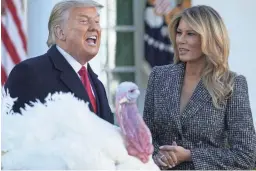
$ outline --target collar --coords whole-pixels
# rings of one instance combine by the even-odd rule
[[[65,51],[57,45],[56,46],[56,47],[58,50],[63,56],[72,67],[75,71],[77,74],[83,65],[81,65],[78,61]],[[87,63],[85,64],[84,65],[86,68],[87,70]]]

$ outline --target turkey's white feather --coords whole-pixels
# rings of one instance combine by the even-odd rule
[[[23,170],[29,169],[38,170],[44,170],[49,169],[53,170],[60,169],[84,170],[88,169],[121,170],[131,169],[140,170],[159,170],[151,158],[146,165],[136,158],[128,155],[120,130],[118,127],[111,124],[100,118],[89,110],[88,104],[83,101],[76,98],[70,93],[61,93],[49,94],[45,100],[44,104],[39,101],[34,102],[32,106],[26,105],[25,109],[21,110],[21,114],[13,113],[10,109],[16,99],[12,99],[8,93],[2,93],[2,151],[6,152],[2,157],[2,163],[3,169],[10,170],[16,169]]]

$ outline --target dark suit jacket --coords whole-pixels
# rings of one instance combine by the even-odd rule
[[[153,142],[155,148],[154,155],[159,151],[159,146],[164,145],[171,145],[174,140],[178,145],[191,150],[192,158],[192,162],[184,162],[172,169],[193,169],[202,170],[209,169],[213,170],[224,169],[252,169],[256,158],[256,138],[252,115],[249,101],[247,83],[245,77],[240,75],[235,77],[233,94],[227,99],[225,104],[221,110],[214,107],[209,93],[201,80],[197,86],[190,100],[182,113],[180,113],[180,94],[184,77],[185,65],[182,63],[174,65],[168,65],[154,68],[149,79],[145,102],[144,119],[152,132]]]
[[[87,102],[89,98],[85,89],[82,83],[77,74],[71,66],[61,54],[54,45],[50,48],[46,54],[33,58],[24,61],[15,66],[11,72],[5,85],[5,87],[9,90],[11,97],[18,97],[18,101],[14,105],[14,112],[20,112],[19,108],[24,106],[25,103],[29,103],[29,101],[34,101],[38,99],[43,102],[45,98],[49,93],[60,92],[72,92],[77,97]],[[115,123],[109,106],[105,90],[103,85],[96,75],[88,64],[88,71],[92,86],[96,97],[97,107],[97,115],[103,119],[111,123]],[[91,103],[89,106],[92,111]]]

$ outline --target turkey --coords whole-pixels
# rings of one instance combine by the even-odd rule
[[[148,157],[152,154],[154,149],[152,143],[151,135],[150,131],[146,125],[144,121],[140,115],[137,108],[136,101],[140,93],[137,85],[131,82],[124,82],[120,84],[117,90],[116,97],[116,114],[118,122],[122,131],[120,131],[124,134],[127,150],[129,155],[135,156],[145,163],[148,161]]]
[[[151,141],[151,134],[138,112],[136,104],[136,100],[139,94],[137,86],[132,83],[126,82],[121,84],[117,89],[116,100],[117,110],[116,114],[118,123],[120,127],[113,125],[100,118],[89,110],[88,103],[78,99],[71,93],[61,93],[49,94],[46,98],[44,103],[37,101],[31,103],[21,110],[21,114],[12,112],[11,108],[17,98],[11,98],[8,92],[2,91],[2,166],[4,170],[102,170],[159,170],[152,158],[153,147]]]

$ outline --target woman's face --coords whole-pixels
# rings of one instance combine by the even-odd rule
[[[200,35],[193,30],[182,18],[179,23],[178,27],[176,31],[176,41],[179,57],[180,61],[185,62],[190,62],[197,61],[201,59],[203,55],[201,48],[201,39]]]

